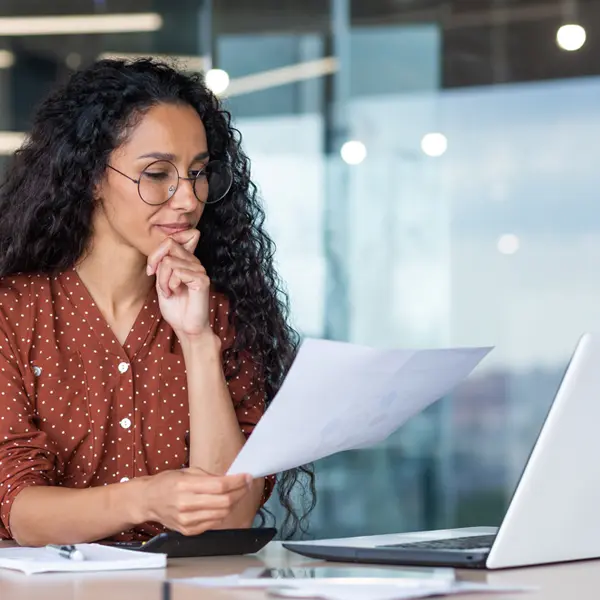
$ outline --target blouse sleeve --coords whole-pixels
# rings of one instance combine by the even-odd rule
[[[57,474],[56,470],[57,454],[47,436],[36,427],[34,408],[25,390],[17,356],[16,345],[11,340],[15,334],[9,332],[7,319],[0,313],[0,538],[8,539],[12,538],[9,526],[10,511],[15,498],[26,487],[37,485],[56,485]]]
[[[237,361],[228,352],[235,340],[235,329],[229,321],[230,308],[227,298],[219,294],[212,297],[217,307],[216,313],[215,330],[221,340],[223,367],[241,431],[248,438],[265,411],[265,401],[266,395],[262,370],[252,356],[250,349],[245,349],[240,352]],[[276,480],[276,476],[272,475],[265,478],[265,487],[262,501],[263,505],[272,494]]]

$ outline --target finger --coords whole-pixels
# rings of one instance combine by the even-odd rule
[[[189,466],[179,471],[183,472],[187,476],[195,477],[202,476],[211,475],[214,479],[234,481],[245,478],[249,480],[254,479],[251,475],[247,473],[243,473],[231,475],[225,475],[212,473],[202,467],[196,466]]]
[[[249,489],[245,487],[225,494],[213,494],[197,493],[190,491],[180,498],[177,504],[178,512],[185,513],[193,513],[204,510],[220,510],[229,511],[243,498],[249,493]]]
[[[231,508],[207,508],[209,507],[177,513],[175,517],[178,523],[183,526],[192,525],[197,525],[203,521],[217,521],[226,517],[231,512]]]
[[[182,283],[182,281],[178,276],[174,270],[168,282],[169,289],[172,293],[177,292],[180,287]]]
[[[172,268],[168,264],[163,261],[160,262],[157,272],[156,283],[157,290],[161,292],[165,297],[169,297],[171,295],[171,291],[169,287],[169,282],[171,278],[172,272]]]
[[[172,279],[176,278],[179,283],[183,283],[190,289],[200,291],[198,290],[208,289],[210,285],[210,281],[206,274],[188,269],[176,268],[173,271]]]
[[[180,526],[188,528],[191,527],[198,527],[210,523],[218,522],[224,520],[229,515],[229,511],[220,509],[222,510],[204,510],[191,513],[178,515],[177,521]]]
[[[213,477],[200,473],[195,473],[192,469],[188,469],[183,472],[190,480],[190,490],[197,493],[216,494],[225,494],[235,490],[249,487],[252,482],[252,476],[245,474],[231,475],[225,476]]]
[[[161,279],[164,275],[162,273],[166,268],[169,275],[167,282],[168,289],[175,293],[183,281],[190,289],[201,290],[210,286],[210,281],[206,274],[205,270],[199,262],[191,255],[192,260],[175,257],[169,255],[162,259],[159,265],[159,270],[161,273]]]
[[[231,492],[225,495],[215,495],[209,496],[214,499],[214,502],[219,509],[230,511],[234,507],[248,494],[250,493],[250,488],[246,486],[245,487]]]
[[[177,526],[172,528],[178,531],[183,535],[187,536],[198,535],[206,531],[216,529],[222,529],[223,519],[217,519],[219,520],[206,521],[202,520],[197,523],[186,526]]]
[[[235,489],[224,492],[217,491],[208,483],[195,481],[186,486],[183,501],[187,510],[197,510],[201,508],[222,508],[236,504],[238,500],[250,492],[252,486],[245,483]]]
[[[153,253],[148,256],[147,263],[147,271],[148,275],[154,274],[157,270],[159,263],[167,256],[177,256],[181,258],[193,258],[193,253],[188,252],[182,245],[172,238],[171,237],[164,240]]]
[[[171,269],[179,268],[192,270],[201,274],[205,274],[206,272],[204,268],[198,260],[192,255],[186,253],[185,257],[170,255],[165,256],[158,265],[163,264],[168,265]]]
[[[178,243],[189,253],[193,254],[196,248],[200,238],[200,232],[197,228],[193,228],[187,230],[176,233],[169,237]]]
[[[170,246],[174,244],[173,240],[168,238],[159,245],[157,249],[148,256],[147,263],[147,274],[151,275],[157,272],[158,266],[162,260],[169,252]]]
[[[157,281],[166,297],[170,296],[169,292],[176,292],[179,288],[183,281],[191,284],[192,289],[201,289],[202,285],[210,284],[204,269],[197,260],[194,262],[184,259],[170,256],[166,256],[159,264]],[[164,284],[168,290],[165,292]]]

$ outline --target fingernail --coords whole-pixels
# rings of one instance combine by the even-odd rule
[[[152,274],[152,269],[150,265],[147,265],[147,267],[146,271],[148,276]]]
[[[253,482],[253,478],[251,475],[247,475],[245,479],[246,481],[247,486],[249,487],[251,486]]]

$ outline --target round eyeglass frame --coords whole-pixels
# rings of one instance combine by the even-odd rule
[[[218,160],[209,161],[198,173],[195,177],[182,177],[174,163],[166,159],[157,159],[146,166],[142,171],[138,179],[131,177],[109,164],[108,167],[136,184],[137,185],[138,195],[143,202],[150,206],[160,206],[167,203],[175,194],[179,188],[179,183],[182,180],[192,182],[192,188],[195,198],[201,203],[207,205],[215,204],[221,201],[228,193],[233,183],[233,177],[230,166],[226,162]],[[140,186],[142,179],[141,175],[149,168],[157,163],[168,163],[174,168],[179,180],[173,191],[169,187],[170,196],[162,202],[158,203],[151,203],[146,201],[141,194]],[[217,163],[230,171],[230,180],[226,190],[217,200],[209,201],[200,199],[196,191],[196,183],[199,177],[211,163]],[[209,187],[209,195],[210,193],[210,185]]]

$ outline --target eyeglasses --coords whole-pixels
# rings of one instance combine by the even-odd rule
[[[165,160],[157,160],[148,165],[141,173],[139,179],[135,179],[108,164],[108,167],[137,184],[139,197],[148,205],[160,205],[165,203],[174,195],[178,188],[180,180],[191,181],[194,194],[198,201],[207,204],[214,204],[223,199],[231,188],[233,178],[231,169],[227,163],[218,160],[210,161],[199,170],[190,172],[196,174],[191,177],[181,177],[176,167],[172,162]]]

